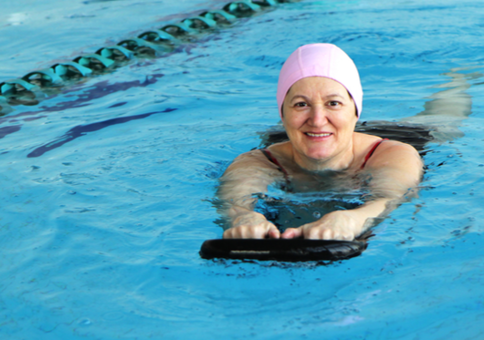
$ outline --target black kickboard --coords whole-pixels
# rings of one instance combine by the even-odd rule
[[[367,243],[363,241],[314,240],[302,239],[214,239],[212,240],[206,240],[202,245],[200,252],[200,256],[205,259],[221,258],[230,259],[270,260],[291,262],[308,261],[336,261],[346,259],[360,255],[367,248]]]

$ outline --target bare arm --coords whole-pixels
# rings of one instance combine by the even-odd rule
[[[281,176],[279,172],[265,157],[258,149],[238,156],[228,168],[221,179],[221,184],[218,191],[218,196],[223,202],[221,213],[229,222],[230,228],[225,231],[223,237],[226,238],[263,238],[267,237],[276,238],[280,238],[280,233],[276,226],[266,220],[264,215],[253,211],[257,200],[253,195],[255,193],[267,192],[267,187]]]
[[[372,223],[373,219],[384,215],[395,208],[404,198],[408,194],[412,192],[418,184],[422,175],[422,161],[415,149],[409,145],[398,142],[388,141],[383,144],[372,157],[365,168],[372,177],[370,187],[373,199],[356,209],[330,212],[317,221],[295,228],[287,229],[281,237],[286,238],[302,237],[312,239],[329,239],[352,240],[366,230]]]

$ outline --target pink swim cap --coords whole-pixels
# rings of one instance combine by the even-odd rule
[[[282,106],[287,93],[293,84],[302,78],[317,76],[330,78],[338,82],[344,86],[353,98],[355,104],[358,117],[361,115],[363,93],[358,71],[353,61],[345,52],[335,45],[318,43],[301,46],[291,54],[284,64],[280,72],[277,93],[277,101],[280,115],[282,119]]]

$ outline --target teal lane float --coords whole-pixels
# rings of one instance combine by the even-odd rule
[[[11,105],[35,105],[49,94],[54,94],[56,88],[66,86],[83,78],[88,77],[121,67],[134,58],[139,57],[159,57],[174,50],[185,42],[192,42],[200,34],[208,32],[219,27],[226,27],[234,23],[237,19],[249,17],[269,7],[282,3],[295,2],[299,0],[243,0],[227,3],[222,9],[206,11],[197,16],[186,18],[180,22],[167,24],[160,28],[144,32],[135,37],[122,40],[117,45],[99,48],[95,53],[78,56],[71,61],[62,62],[45,69],[33,71],[20,78],[12,79],[0,82],[0,114],[6,114],[12,111]]]

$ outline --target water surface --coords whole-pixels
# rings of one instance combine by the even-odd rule
[[[32,106],[17,105],[1,119],[1,190],[0,334],[7,339],[214,339],[286,339],[474,339],[482,337],[483,300],[482,195],[484,188],[483,171],[482,20],[479,1],[332,1],[305,1],[283,5],[210,34],[166,57],[137,59],[116,71],[78,81]],[[263,133],[279,123],[275,98],[278,71],[287,56],[300,45],[315,42],[333,42],[345,50],[359,67],[365,92],[362,120],[400,121],[423,112],[443,90],[455,88],[451,82],[460,76],[458,97],[465,99],[456,112],[468,112],[460,124],[460,137],[427,145],[425,160],[427,171],[418,197],[400,207],[378,226],[367,250],[360,257],[327,266],[229,261],[205,261],[197,255],[203,240],[222,237],[222,230],[214,221],[219,217],[211,202],[221,173],[236,156],[260,145]],[[122,0],[63,3],[9,3],[1,17],[0,81],[21,76],[26,72],[130,36],[134,32],[159,25],[160,18],[224,5],[218,1],[146,1]]]

